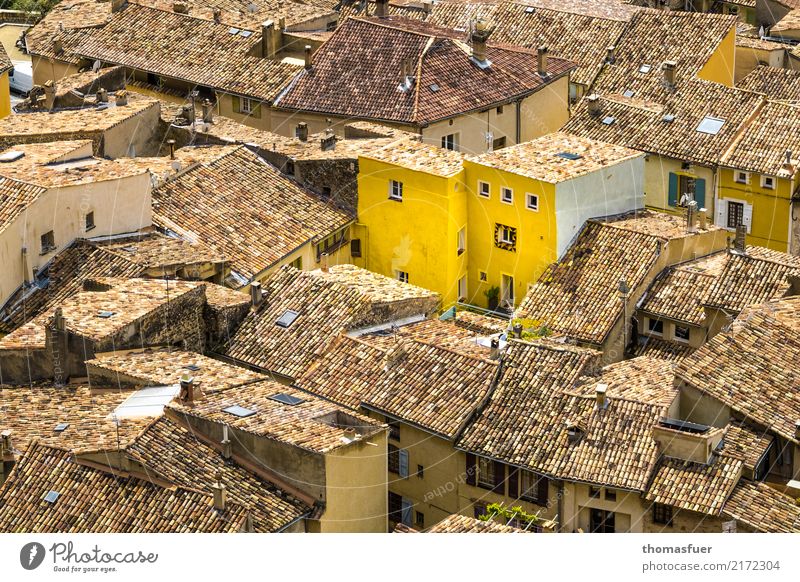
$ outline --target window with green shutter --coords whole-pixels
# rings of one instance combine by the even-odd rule
[[[678,202],[678,176],[674,173],[670,173],[668,179],[668,205],[673,207],[677,206]]]

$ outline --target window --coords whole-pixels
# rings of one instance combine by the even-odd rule
[[[406,272],[398,270],[397,272],[396,270],[396,279],[404,283],[409,283],[409,276],[408,272]]]
[[[589,486],[589,497],[592,498],[599,499],[601,490],[598,488],[591,486]]]
[[[616,493],[616,491],[608,489],[606,489],[605,492],[605,500],[608,501],[615,502],[617,498]]]
[[[402,520],[402,510],[403,508],[402,497],[390,491],[388,494],[388,504],[389,520],[396,523],[400,523]]]
[[[389,438],[395,440],[399,442],[400,440],[400,423],[396,421],[389,421],[387,418],[387,422],[389,429]]]
[[[595,509],[591,509],[590,520],[590,531],[593,533],[615,533],[615,516],[614,512]]]
[[[421,479],[424,478],[424,466],[418,464],[417,467],[417,474],[416,472],[417,477]]]
[[[94,212],[92,211],[85,214],[85,231],[87,232],[95,228],[95,223]]]
[[[493,489],[495,486],[495,469],[494,462],[491,460],[480,456],[478,459],[478,480],[477,478],[478,485],[484,488]]]
[[[359,258],[362,256],[361,245],[361,239],[352,239],[351,242],[351,256],[355,258]]]
[[[332,196],[332,191],[330,187],[328,186],[323,186],[322,189],[322,199],[325,201],[330,200],[331,196]]]
[[[531,472],[524,470],[519,470],[520,490],[520,498],[526,500],[531,501],[540,505],[547,505],[548,497],[548,481],[546,477],[541,477]]]
[[[673,515],[672,506],[656,503],[653,506],[653,519],[654,523],[663,525],[672,526]]]
[[[389,199],[397,201],[402,201],[403,197],[403,185],[400,181],[390,180],[389,185]]]
[[[501,190],[501,201],[509,204],[513,203],[513,190],[509,188],[503,187]]]
[[[423,513],[418,511],[415,511],[415,525],[419,528],[424,528],[424,522],[425,522]]]
[[[299,270],[302,270],[302,256],[298,257],[290,263],[288,264],[292,267]]]
[[[399,474],[400,468],[400,458],[399,453],[400,449],[396,445],[388,444],[388,470],[392,473]]]
[[[316,245],[316,260],[320,261],[323,255],[329,255],[339,249],[347,243],[347,229],[345,228],[334,233],[328,236]]]
[[[648,331],[653,334],[657,334],[659,335],[663,334],[663,322],[659,320],[651,318],[648,318]]]
[[[473,507],[473,514],[475,519],[480,519],[480,517],[486,514],[486,506],[482,504],[476,503]]]
[[[286,310],[276,321],[276,325],[283,328],[289,328],[296,320],[299,316],[298,312],[291,310]]]
[[[749,175],[747,172],[741,171],[735,171],[734,174],[734,181],[738,183],[745,184],[749,183],[748,182]]]
[[[457,237],[457,255],[460,255],[464,253],[466,249],[466,227],[462,227],[458,232]]]
[[[483,271],[479,271],[479,280],[482,282],[487,282],[488,280],[488,276],[487,272]]]
[[[504,111],[504,107],[501,105],[496,108],[496,111],[497,115],[502,115]]]
[[[767,189],[775,189],[775,182],[774,177],[770,176],[761,176],[761,187]]]
[[[696,129],[697,132],[713,135],[717,135],[725,123],[724,119],[717,118],[710,116],[705,116]]]
[[[502,225],[498,232],[498,236],[497,241],[502,244],[513,245],[515,244],[516,236],[516,229],[512,227]]]
[[[295,173],[295,166],[294,161],[290,160],[288,160],[285,165],[285,173],[293,176]]]
[[[696,201],[696,180],[693,176],[679,175],[679,183],[680,195],[679,206],[686,207],[692,201]]]
[[[501,277],[501,296],[502,304],[509,309],[513,309],[515,303],[514,284],[514,278],[510,275],[503,274]]]
[[[467,278],[464,274],[458,281],[458,286],[457,290],[458,294],[458,301],[466,301],[467,293]]]
[[[676,325],[675,328],[674,335],[676,340],[689,342],[690,337],[690,328],[687,326]]]
[[[486,182],[480,181],[478,183],[478,193],[480,197],[486,198],[490,198],[490,184]]]
[[[691,200],[697,203],[698,208],[705,208],[705,180],[691,175],[671,173],[668,175],[668,205],[675,207],[679,206],[686,207]]]
[[[448,150],[457,151],[458,149],[458,139],[457,134],[449,134],[441,138],[441,147]]]
[[[741,224],[743,224],[745,203],[729,201],[727,203],[727,227],[733,229],[737,228]]]
[[[533,211],[538,211],[538,195],[527,193],[526,196],[526,208]]]
[[[54,232],[51,230],[46,233],[41,235],[40,239],[41,249],[41,254],[46,254],[56,249],[55,248]]]
[[[249,114],[253,112],[254,106],[253,101],[249,98],[239,96],[239,109],[241,113]]]
[[[503,136],[498,138],[493,139],[492,146],[492,150],[495,151],[503,148],[506,147],[506,138],[507,137]]]

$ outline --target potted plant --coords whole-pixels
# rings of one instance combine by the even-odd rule
[[[486,297],[488,302],[488,309],[491,311],[496,311],[499,304],[499,300],[500,290],[498,286],[493,286],[483,292]]]

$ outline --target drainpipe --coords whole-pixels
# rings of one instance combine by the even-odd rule
[[[521,107],[522,99],[516,100],[516,129],[515,127],[516,134],[515,141],[518,145],[521,141]]]
[[[563,481],[559,479],[558,484],[558,505],[557,510],[558,510],[556,531],[560,534],[563,530],[563,526],[564,494],[564,488]]]

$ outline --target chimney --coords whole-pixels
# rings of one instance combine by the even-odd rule
[[[257,281],[253,281],[250,285],[250,291],[251,303],[254,308],[260,305],[263,299],[263,296],[261,287],[261,283]]]
[[[687,205],[687,211],[686,215],[687,225],[687,233],[697,233],[697,205],[696,201],[690,201]]]
[[[490,344],[490,359],[495,360],[499,359],[500,355],[500,343],[498,338],[492,338]]]
[[[699,227],[703,230],[708,230],[708,225],[707,208],[700,208],[698,211]]]
[[[222,454],[223,458],[228,459],[232,458],[232,447],[231,442],[229,438],[227,425],[223,425],[223,438],[221,442],[222,448]]]
[[[205,99],[202,103],[202,118],[204,123],[213,123],[213,105],[209,99]]]
[[[601,113],[601,107],[600,98],[598,94],[594,93],[586,97],[588,113],[593,116],[599,116]]]
[[[0,462],[8,462],[14,460],[12,443],[11,442],[11,430],[7,429],[0,433]]]
[[[607,384],[598,383],[595,390],[596,400],[596,405],[598,410],[601,410],[607,408],[608,403],[606,395],[607,389]]]
[[[425,14],[429,14],[432,12],[433,4],[433,0],[423,0],[422,3],[422,9]]]
[[[309,45],[305,45],[304,50],[304,66],[306,70],[312,69],[312,47]]]
[[[111,0],[111,11],[112,13],[116,13],[122,10],[127,4],[127,0]]]
[[[189,14],[189,6],[186,2],[179,0],[173,2],[173,12],[179,14]]]
[[[63,43],[61,39],[54,39],[53,42],[53,50],[54,54],[58,55],[62,53],[63,51]]]
[[[472,58],[479,63],[485,66],[490,64],[487,59],[487,48],[486,43],[493,30],[485,19],[478,19],[475,24],[475,28],[471,34],[472,50]]]
[[[548,68],[548,50],[546,46],[540,46],[537,50],[537,71],[539,75],[544,77],[548,75],[547,66]]]
[[[180,387],[179,400],[190,403],[199,400],[200,394],[199,385],[193,380],[195,379],[187,374],[183,374],[180,379]]]
[[[662,68],[664,77],[664,84],[666,88],[670,90],[674,90],[676,85],[676,71],[677,63],[674,61],[666,61],[662,64]]]
[[[125,90],[120,90],[115,93],[115,102],[116,106],[124,106],[128,104],[128,92]]]
[[[277,51],[274,41],[275,31],[275,26],[274,21],[269,20],[262,23],[261,29],[262,35],[261,41],[262,47],[262,58],[274,58]]]
[[[615,46],[612,45],[607,47],[607,51],[605,61],[606,63],[611,64],[615,63]]]
[[[167,143],[169,147],[170,155],[170,159],[174,160],[175,158],[175,149],[176,141],[173,139],[168,139]]]
[[[97,90],[96,95],[96,101],[98,104],[103,103],[107,103],[108,101],[108,93],[106,89],[105,88],[101,88]]]
[[[221,10],[218,8],[214,8],[212,12],[213,21],[217,24],[220,24],[221,20]]]
[[[305,142],[308,138],[308,127],[306,121],[298,123],[296,132],[299,140]]]
[[[331,129],[326,129],[323,136],[320,140],[320,146],[323,151],[329,151],[335,149],[336,141],[336,137],[334,133]]]
[[[53,318],[53,322],[52,324],[54,329],[60,331],[65,331],[66,327],[61,306],[55,309]]]
[[[792,160],[792,150],[788,149],[785,152],[784,162],[782,166],[782,170],[788,177],[792,177],[795,173],[795,169]]]
[[[215,482],[211,487],[213,494],[213,504],[215,509],[219,511],[225,511],[227,498],[226,486],[222,482],[222,478],[221,471],[217,470],[215,477]]]
[[[736,229],[736,232],[734,240],[734,250],[742,254],[746,254],[746,226],[743,224],[739,224]]]
[[[520,323],[515,323],[512,328],[512,332],[514,337],[518,339],[522,339],[523,325]]]
[[[56,86],[54,80],[49,80],[44,83],[45,104],[46,110],[52,110],[55,104],[55,100]]]
[[[376,0],[375,3],[376,4],[375,15],[380,18],[384,18],[388,16],[388,0]]]

